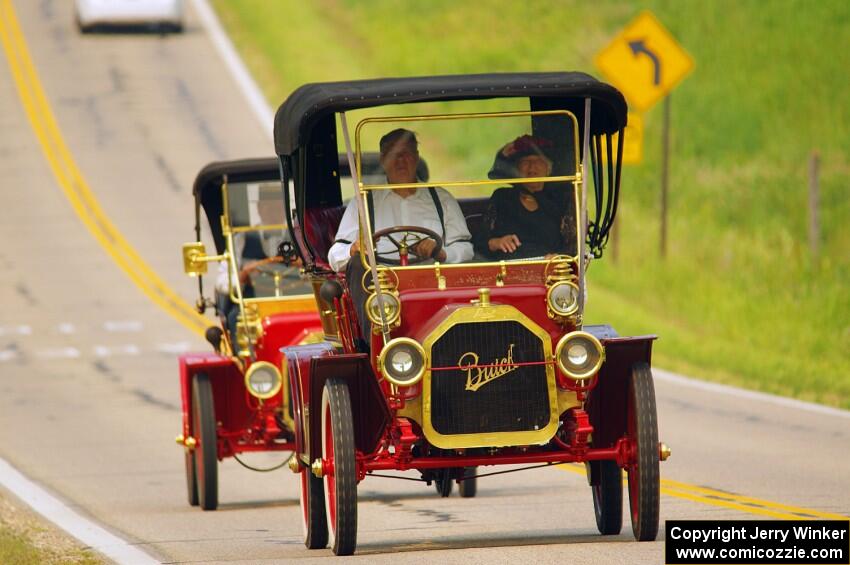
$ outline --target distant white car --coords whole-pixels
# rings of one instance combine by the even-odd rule
[[[75,10],[77,25],[82,32],[90,31],[97,26],[120,26],[153,25],[170,29],[177,32],[182,31],[184,18],[184,0],[75,0]]]

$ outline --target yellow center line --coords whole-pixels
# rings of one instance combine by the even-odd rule
[[[60,131],[33,64],[10,0],[0,0],[0,37],[21,102],[46,159],[57,181],[79,218],[111,258],[148,297],[191,331],[201,335],[210,324],[208,320],[201,315],[166,284],[141,257],[106,216],[73,159]]]
[[[848,516],[788,505],[708,488],[668,479],[661,479],[661,486],[660,490],[662,494],[708,505],[732,509],[751,514],[773,517],[779,519],[794,520],[819,518],[837,520],[848,520]],[[558,465],[559,469],[585,476],[586,472],[583,465],[574,464]]]

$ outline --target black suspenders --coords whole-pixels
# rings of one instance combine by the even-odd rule
[[[428,187],[429,193],[433,201],[440,221],[442,232],[443,241],[445,242],[446,238],[446,234],[444,218],[444,211],[441,203],[439,199],[435,187]]]

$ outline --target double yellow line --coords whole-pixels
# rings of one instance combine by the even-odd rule
[[[10,0],[0,0],[0,37],[18,93],[28,118],[56,180],[82,222],[114,261],[148,297],[191,331],[201,335],[210,324],[204,317],[166,285],[132,247],[105,215],[74,161],[63,139],[34,67]]]
[[[848,516],[823,512],[812,509],[793,506],[736,494],[667,479],[661,479],[661,490],[662,494],[703,504],[725,508],[751,514],[786,520],[815,519],[848,520]],[[557,468],[585,476],[584,465],[568,464]]]
[[[792,506],[697,486],[662,478],[661,485],[661,490],[663,494],[711,505],[728,508],[748,513],[787,520],[804,519],[848,520],[847,516],[823,512],[814,509]]]

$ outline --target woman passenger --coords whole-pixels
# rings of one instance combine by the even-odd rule
[[[490,260],[500,260],[543,257],[557,253],[570,253],[567,244],[570,233],[575,234],[575,226],[570,223],[565,210],[563,188],[553,187],[549,190],[544,190],[544,182],[520,183],[496,189],[490,198],[481,229],[474,237],[475,250]],[[552,162],[545,152],[553,148],[552,141],[524,134],[501,148],[497,154],[494,164],[488,174],[488,178],[522,178],[551,176]]]

